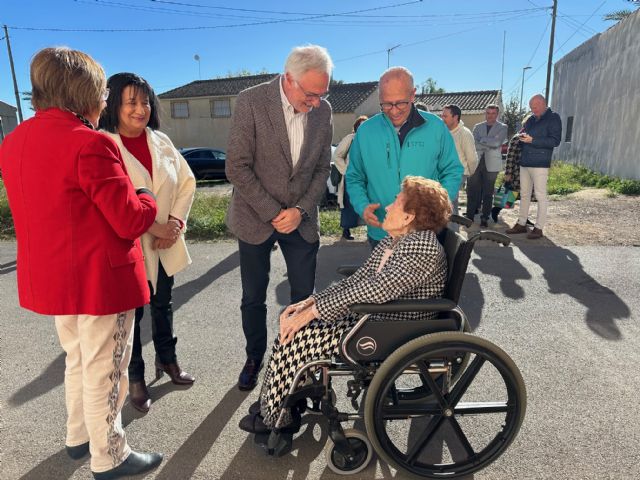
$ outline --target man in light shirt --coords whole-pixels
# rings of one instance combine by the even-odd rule
[[[455,147],[460,161],[464,168],[464,172],[460,188],[462,187],[469,176],[474,174],[478,164],[478,158],[475,146],[475,140],[472,132],[466,127],[461,119],[461,109],[455,104],[445,105],[442,111],[441,117],[448,128],[454,140]],[[458,194],[453,202],[453,214],[458,214],[458,208],[459,188]]]
[[[332,129],[331,108],[326,100],[333,64],[325,48],[313,45],[294,48],[287,59],[284,73],[271,81],[245,90],[237,98],[230,132],[226,162],[226,175],[234,188],[227,216],[227,226],[238,239],[242,287],[241,313],[243,329],[246,340],[246,362],[239,377],[238,388],[249,391],[255,387],[267,344],[266,309],[266,293],[269,281],[270,257],[273,245],[278,243],[285,259],[292,304],[307,298],[314,290],[316,259],[319,246],[318,205],[324,193],[330,169]]]

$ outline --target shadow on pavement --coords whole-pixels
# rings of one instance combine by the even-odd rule
[[[205,457],[220,434],[231,418],[250,392],[242,392],[234,385],[225,395],[211,412],[172,456],[156,476],[156,480],[170,480],[190,478]]]
[[[19,406],[31,400],[47,393],[61,384],[64,380],[65,360],[65,355],[63,352],[37,377],[14,393],[8,401],[11,406]],[[239,267],[239,254],[235,251],[198,278],[174,288],[172,293],[174,308],[174,312],[217,279]],[[149,312],[148,305],[145,309],[145,315],[141,323],[141,341],[144,346],[152,340]]]
[[[533,262],[539,265],[543,270],[543,275],[547,282],[549,293],[555,295],[565,294],[574,298],[587,308],[585,319],[587,325],[594,333],[608,340],[621,340],[621,333],[615,322],[621,319],[629,318],[631,314],[629,307],[614,291],[600,284],[583,269],[578,256],[568,249],[557,246],[553,248],[528,246],[522,246],[521,251]]]
[[[63,449],[52,455],[37,465],[31,470],[22,476],[19,480],[36,480],[51,479],[62,480],[71,478],[78,469],[88,460],[88,456],[82,459],[74,461],[69,458],[65,450]]]

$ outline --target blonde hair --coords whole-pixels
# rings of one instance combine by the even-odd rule
[[[106,77],[103,69],[95,60],[85,53],[65,47],[47,47],[36,53],[31,62],[30,75],[32,87],[32,104],[35,110],[40,110],[54,107],[69,110],[82,115],[92,113],[100,109],[104,92],[106,88]]]
[[[448,222],[451,214],[451,204],[446,190],[439,182],[422,177],[416,176],[408,176],[403,180],[402,187],[402,191],[405,197],[404,202],[404,211],[416,215],[411,226],[416,230],[431,230],[437,232],[444,228]]]

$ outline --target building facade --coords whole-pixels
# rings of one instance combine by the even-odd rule
[[[17,108],[2,101],[0,101],[0,143],[6,135],[16,128],[17,124]]]
[[[638,118],[640,103],[640,9],[626,19],[590,39],[559,60],[554,67],[552,109],[561,116],[563,124],[563,135],[561,144],[555,152],[555,158],[582,165],[599,172],[628,179],[640,179],[640,163],[637,158],[640,147],[640,122]]]

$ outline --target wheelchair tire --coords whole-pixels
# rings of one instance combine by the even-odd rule
[[[377,370],[369,387],[365,401],[364,418],[368,437],[379,456],[396,469],[427,478],[454,478],[481,470],[499,457],[515,438],[523,421],[526,409],[526,388],[518,368],[505,352],[487,340],[460,332],[441,332],[419,337],[404,345],[390,355]],[[411,365],[416,365],[430,384],[432,394],[427,397],[402,400],[389,394],[396,384],[407,380]],[[429,373],[428,369],[458,358],[464,358],[470,361],[455,383],[449,381],[447,385],[437,385],[434,379],[438,374]]]
[[[327,464],[332,471],[340,475],[355,474],[365,469],[370,462],[373,456],[373,448],[366,434],[356,429],[345,429],[344,434],[347,439],[356,452],[355,459],[349,460],[336,450],[334,442],[329,437],[324,450]]]

